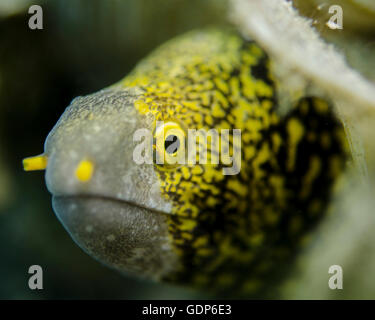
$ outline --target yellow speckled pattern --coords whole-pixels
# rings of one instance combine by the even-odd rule
[[[286,118],[280,119],[276,111],[278,104],[270,62],[266,53],[253,41],[245,41],[234,32],[209,29],[202,31],[194,31],[164,44],[135,68],[132,73],[116,85],[128,87],[136,86],[144,89],[144,96],[135,103],[140,114],[153,114],[156,120],[177,122],[183,129],[241,129],[241,172],[237,175],[223,175],[222,168],[226,165],[220,160],[218,164],[177,165],[170,167],[154,165],[160,180],[162,195],[173,202],[173,214],[169,218],[169,232],[176,251],[182,260],[181,268],[167,279],[227,293],[233,290],[240,295],[259,291],[282,267],[282,263],[291,258],[305,235],[320,219],[328,202],[331,188],[336,178],[343,170],[345,158],[341,126],[333,116],[329,105],[322,99],[310,97],[302,98]],[[218,156],[208,147],[208,160]],[[233,139],[230,135],[230,149],[233,153]]]

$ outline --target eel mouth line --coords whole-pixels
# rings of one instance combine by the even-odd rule
[[[140,205],[140,204],[134,202],[116,198],[107,196],[91,194],[79,194],[75,195],[52,195],[52,198],[56,200],[93,200],[91,199],[98,200],[102,200],[108,202],[113,202],[122,205],[130,206],[145,210],[151,213],[154,213],[162,215],[170,215],[170,213]]]

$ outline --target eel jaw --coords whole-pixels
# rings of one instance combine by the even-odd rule
[[[171,272],[175,271],[177,267],[177,257],[173,250],[168,234],[167,221],[167,216],[159,212],[155,212],[124,201],[101,197],[89,196],[53,196],[52,204],[58,218],[73,239],[85,252],[106,265],[117,270],[156,280],[160,280]]]
[[[138,129],[152,128],[153,118],[138,113],[133,103],[142,96],[142,91],[136,88],[108,88],[87,96],[75,98],[47,137],[43,157],[46,157],[46,185],[53,197],[53,207],[59,219],[78,245],[95,258],[115,269],[129,272],[155,279],[160,279],[176,268],[177,257],[170,242],[167,225],[167,215],[171,213],[171,203],[162,197],[160,189],[160,182],[152,164],[137,164],[133,158],[133,150],[139,143],[133,138]],[[35,159],[26,161],[30,168],[42,168]]]

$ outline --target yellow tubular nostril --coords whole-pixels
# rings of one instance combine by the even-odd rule
[[[30,157],[23,159],[23,167],[25,171],[45,170],[47,166],[48,160],[47,156],[43,155],[33,156],[35,157]]]
[[[82,160],[78,165],[76,170],[75,173],[77,179],[82,182],[86,182],[90,180],[92,176],[94,168],[94,166],[92,162],[88,160]]]

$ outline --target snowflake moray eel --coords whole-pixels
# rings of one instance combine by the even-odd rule
[[[46,169],[46,184],[53,197],[53,206],[57,216],[77,244],[98,260],[115,269],[159,281],[171,282],[202,289],[220,295],[252,296],[266,290],[269,283],[275,279],[282,269],[287,269],[297,251],[306,243],[310,233],[326,212],[335,182],[345,168],[347,153],[345,134],[341,124],[334,115],[331,105],[322,98],[307,96],[298,99],[288,115],[280,116],[278,110],[277,84],[268,55],[253,41],[245,40],[233,30],[206,29],[187,33],[165,43],[138,64],[130,74],[117,83],[96,93],[74,99],[48,136],[43,155],[24,159],[25,170]],[[238,174],[224,175],[221,169],[227,165],[219,159],[218,163],[171,165],[151,163],[136,164],[133,159],[133,151],[137,144],[133,138],[135,131],[145,127],[156,134],[156,121],[163,121],[167,133],[170,128],[189,129],[241,129],[241,145],[240,170]],[[207,143],[207,158],[218,157]],[[235,147],[233,137],[229,136],[230,151]],[[158,147],[157,152],[168,154]]]

